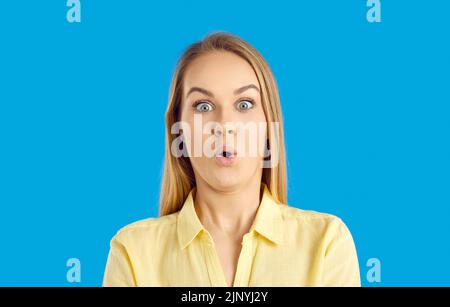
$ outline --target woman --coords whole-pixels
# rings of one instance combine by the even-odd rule
[[[136,222],[121,229],[112,240],[103,282],[103,286],[360,286],[360,281],[357,256],[351,234],[343,222],[334,216],[287,206],[285,153],[281,111],[276,83],[268,65],[260,54],[250,45],[238,37],[225,33],[214,33],[189,47],[180,58],[172,81],[168,108],[166,114],[166,154],[160,200],[160,217]]]

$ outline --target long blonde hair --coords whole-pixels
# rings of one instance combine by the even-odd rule
[[[245,59],[253,68],[260,84],[262,104],[268,125],[269,131],[273,122],[279,122],[277,145],[275,144],[274,137],[268,132],[268,147],[278,146],[278,166],[263,169],[262,182],[266,184],[274,199],[282,204],[287,204],[287,174],[282,115],[276,83],[268,64],[256,49],[242,39],[232,34],[221,32],[216,32],[207,36],[202,40],[191,45],[184,51],[177,64],[171,83],[168,106],[165,114],[166,128],[165,158],[160,196],[160,217],[179,211],[192,188],[196,186],[194,174],[189,158],[182,156],[178,158],[171,155],[171,145],[176,136],[171,133],[171,126],[180,120],[180,110],[183,89],[182,84],[185,71],[189,64],[200,55],[213,51],[229,51]]]

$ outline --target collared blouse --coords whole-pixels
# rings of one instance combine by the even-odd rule
[[[266,185],[262,182],[263,195],[250,231],[244,235],[235,275],[233,286],[360,286],[360,276],[356,249],[350,232],[341,219],[333,215],[299,209],[275,201]],[[212,237],[199,220],[194,207],[194,187],[178,212],[157,218],[151,218],[133,223],[119,230],[110,243],[110,248],[103,280],[103,286],[227,286],[226,279]]]

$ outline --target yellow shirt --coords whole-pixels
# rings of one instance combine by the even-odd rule
[[[351,234],[346,226],[339,218],[332,215],[303,210],[277,203],[272,197],[266,185],[262,184],[263,196],[250,232],[244,235],[233,286],[360,286],[360,279],[357,255]],[[201,223],[195,211],[192,190],[186,199],[181,210],[175,213],[157,218],[151,218],[136,222],[124,227],[112,238],[102,286],[228,286],[211,236]]]

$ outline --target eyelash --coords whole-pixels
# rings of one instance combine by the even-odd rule
[[[241,111],[239,112],[245,112],[251,109],[253,109],[256,105],[255,100],[251,98],[245,97],[240,99],[239,99],[234,103],[236,104],[243,101],[248,101],[252,103],[252,107],[250,109]],[[199,113],[203,113],[205,112],[200,112],[197,110],[197,106],[202,103],[208,103],[212,105],[213,105],[212,102],[211,102],[207,100],[195,100],[192,106],[193,107],[195,112]],[[213,108],[215,108],[214,105]]]

